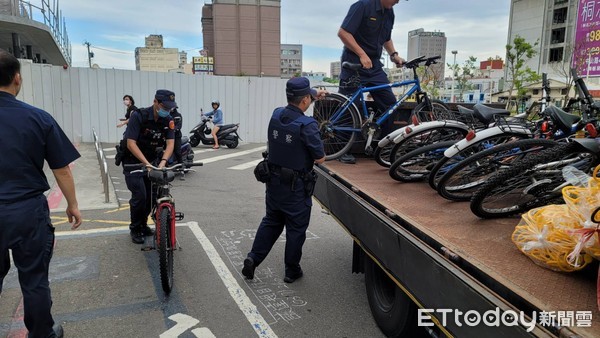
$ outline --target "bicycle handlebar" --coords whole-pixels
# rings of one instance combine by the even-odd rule
[[[132,164],[123,164],[124,168],[135,169],[139,169],[131,171],[131,173],[146,172],[150,169],[164,172],[169,171],[178,171],[186,169],[186,167],[203,166],[202,161],[197,163],[191,163],[184,167],[184,164],[178,163],[170,167],[166,167],[160,168],[153,165],[152,164],[144,165],[142,163]]]

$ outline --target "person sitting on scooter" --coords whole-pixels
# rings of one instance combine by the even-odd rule
[[[223,112],[219,108],[221,103],[217,100],[213,100],[211,104],[212,104],[213,111],[207,113],[203,115],[208,117],[212,116],[213,117],[212,121],[214,125],[211,132],[214,140],[214,144],[213,149],[219,149],[219,145],[217,135],[217,133],[222,125],[223,127]]]

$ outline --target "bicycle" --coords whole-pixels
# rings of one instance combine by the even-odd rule
[[[412,111],[412,115],[426,115],[422,112],[443,111],[448,111],[448,107],[441,101],[432,99],[423,91],[416,70],[422,64],[428,66],[435,63],[441,56],[429,57],[421,56],[407,62],[403,66],[413,71],[413,79],[399,82],[369,87],[362,86],[358,71],[363,65],[344,62],[341,67],[356,71],[356,75],[352,77],[352,82],[356,84],[358,88],[350,98],[338,93],[331,93],[321,100],[316,101],[313,108],[313,117],[317,120],[325,148],[326,160],[336,159],[346,153],[353,145],[358,134],[362,133],[367,139],[365,147],[365,154],[369,155],[373,153],[372,141],[380,136],[382,125],[403,102],[415,94],[418,104]],[[375,112],[367,108],[363,94],[386,88],[406,87],[411,86],[400,98],[381,115],[375,120]],[[355,102],[359,101],[362,113],[360,114]]]
[[[173,261],[173,251],[181,248],[176,237],[176,221],[180,221],[184,219],[184,214],[175,210],[175,202],[170,193],[171,184],[177,173],[191,171],[187,167],[196,166],[202,166],[204,163],[192,163],[185,166],[179,163],[169,167],[158,168],[152,165],[143,166],[143,164],[127,164],[123,166],[126,168],[141,168],[130,173],[142,173],[147,174],[151,182],[152,190],[152,207],[151,217],[155,225],[155,232],[151,243],[147,243],[148,236],[141,250],[144,251],[157,250],[159,257],[160,276],[162,288],[166,295],[170,294],[173,287],[173,274],[174,270]]]

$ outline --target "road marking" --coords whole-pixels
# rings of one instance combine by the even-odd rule
[[[116,148],[114,147],[110,147],[112,148],[103,148],[103,151],[106,152],[112,151],[116,151]]]
[[[176,338],[178,337],[189,329],[193,328],[197,324],[199,323],[199,320],[190,316],[183,314],[179,313],[170,316],[169,319],[176,322],[176,325],[170,328],[170,329],[159,335],[159,338]]]
[[[206,236],[199,226],[197,222],[189,222],[185,223],[178,223],[177,226],[187,226],[192,232],[203,248],[228,291],[259,337],[270,338],[277,338],[277,336],[247,295],[243,288],[242,289],[223,260],[222,260],[214,246]],[[93,235],[125,232],[130,230],[128,226],[119,226],[115,227],[85,230],[67,231],[58,231],[55,233],[56,237],[81,237],[89,235]]]
[[[218,161],[250,154],[258,151],[262,151],[266,150],[266,146],[261,146],[261,147],[229,154],[218,156],[213,157],[194,161],[194,163],[199,163],[201,162],[205,164],[216,162]]]
[[[251,168],[256,166],[262,159],[258,159],[256,160],[238,165],[231,167],[230,167],[226,169],[237,170],[243,170]]]
[[[222,259],[213,245],[206,236],[199,226],[197,222],[188,222],[187,225],[201,244],[230,294],[246,317],[259,337],[278,337],[276,335],[259,312],[257,308],[252,302],[238,283]]]

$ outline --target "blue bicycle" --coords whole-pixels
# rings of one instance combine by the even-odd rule
[[[430,99],[426,92],[422,90],[419,78],[417,74],[417,68],[422,65],[426,67],[436,63],[440,56],[430,57],[421,56],[407,62],[402,66],[413,71],[413,79],[404,81],[370,87],[362,87],[358,71],[363,65],[344,62],[341,66],[356,72],[350,81],[358,87],[357,91],[349,97],[336,93],[331,93],[321,100],[315,102],[313,109],[313,116],[318,122],[325,150],[326,160],[336,159],[346,153],[352,146],[360,133],[366,139],[365,154],[369,155],[373,153],[372,142],[380,137],[382,125],[403,102],[414,95],[418,104],[412,111],[412,115],[422,120],[428,120],[437,113],[449,112],[448,107],[440,100]],[[368,109],[364,97],[366,93],[373,92],[385,88],[405,87],[403,86],[411,86],[399,99],[382,114],[376,114],[372,109]]]

